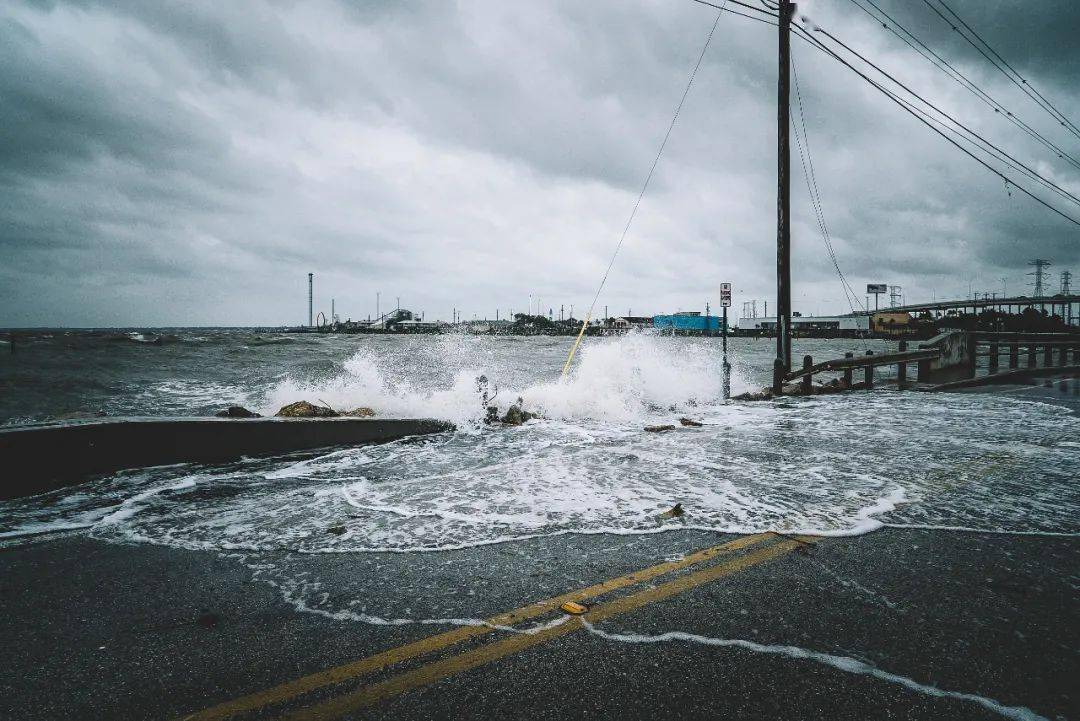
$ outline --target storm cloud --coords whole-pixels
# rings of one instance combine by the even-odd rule
[[[307,272],[316,273],[316,309],[358,319],[375,313],[375,297],[445,320],[456,306],[465,318],[526,310],[530,294],[547,307],[582,315],[607,264],[717,12],[688,0],[503,3],[489,1],[381,3],[273,0],[240,2],[5,2],[0,18],[0,326],[279,325],[306,321]],[[986,291],[1028,292],[1027,259],[1051,258],[1055,271],[1080,267],[1080,229],[1009,187],[828,57],[796,38],[793,50],[812,158],[838,262],[856,289],[868,281],[902,285],[909,302]],[[599,304],[617,312],[649,313],[716,306],[720,281],[734,281],[737,301],[772,298],[775,260],[776,28],[724,14]],[[813,0],[798,9],[1067,190],[1080,196],[1080,175],[870,19],[849,0]],[[1065,115],[1080,123],[1080,6],[955,0],[951,5]],[[884,9],[1030,125],[1078,158],[1080,144],[923,4],[892,1]],[[799,155],[793,149],[794,308],[808,314],[850,310],[806,196]],[[1080,207],[1037,191],[1076,218]]]

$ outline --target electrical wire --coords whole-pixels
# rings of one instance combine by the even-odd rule
[[[984,146],[984,150],[1012,169],[1028,177],[1076,204],[1080,206],[1080,199],[1043,176],[996,145],[988,141],[982,136],[914,91],[908,86],[824,29],[816,26],[815,31],[823,34],[904,90],[919,101],[967,133]]]
[[[939,134],[948,142],[956,147],[997,176],[1057,215],[1080,227],[1080,222],[1047,202],[1022,186],[1009,179],[1006,175],[986,162],[951,138],[944,132],[922,117],[895,94],[853,66],[834,51],[802,28],[798,24],[793,24],[792,28],[796,35],[839,62],[881,92],[907,112]]]
[[[853,315],[857,312],[851,298],[855,298],[856,304],[863,306],[840,268],[825,218],[811,153],[805,120],[805,116],[795,60],[793,55],[791,59],[793,77],[799,114],[799,126],[795,125],[793,117],[792,123],[804,176],[811,202],[828,255],[840,279],[846,300]]]
[[[985,91],[886,12],[872,0],[850,0],[861,10],[959,84],[992,109],[995,113],[1003,116],[1061,159],[1065,160],[1080,170],[1080,161],[1037,131]],[[873,13],[864,6],[863,2],[875,9]]]
[[[722,13],[718,11],[698,59],[690,75],[683,93],[676,108],[670,123],[622,232],[618,243],[606,269],[575,341],[571,348],[561,373],[561,377],[565,377],[587,327],[599,297],[605,285],[616,258],[623,244],[646,191],[695,79],[713,37]],[[725,4],[729,2],[741,3],[734,0],[724,0]]]
[[[929,0],[922,1],[955,32],[960,35],[989,62],[1061,125],[1076,137],[1080,139],[1080,129],[1055,107],[989,45],[979,34],[942,0],[936,0],[962,26],[970,33],[971,37],[961,31],[954,21],[948,18]],[[987,55],[988,50],[994,57]]]
[[[751,15],[728,7],[703,0],[690,0],[701,5],[707,6],[718,10],[760,22],[774,27],[778,24],[756,15]],[[766,13],[757,8],[750,8],[757,12],[761,13],[770,18],[777,19],[776,15]]]

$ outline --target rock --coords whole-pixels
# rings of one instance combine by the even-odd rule
[[[493,406],[487,406],[485,410],[485,417],[484,422],[489,425],[500,421],[499,420],[498,406],[491,405]]]
[[[834,379],[832,382],[822,385],[814,387],[814,394],[828,394],[839,393],[847,390],[847,386]]]
[[[298,417],[302,418],[325,417],[336,417],[340,415],[337,412],[330,408],[323,406],[317,406],[305,401],[299,401],[283,406],[275,415],[279,417]]]
[[[517,405],[512,405],[505,414],[502,419],[502,423],[515,426],[522,425],[526,420],[524,411]]]
[[[660,514],[659,514],[658,518],[663,519],[673,518],[683,516],[685,512],[680,503],[676,503],[671,509]]]
[[[672,430],[676,430],[674,425],[653,425],[651,426],[645,426],[643,431],[654,433],[664,432]]]
[[[508,410],[501,420],[502,424],[517,426],[521,425],[526,422],[535,418],[539,418],[539,415],[523,410],[519,404],[513,404]]]
[[[733,397],[732,400],[743,401],[756,401],[771,400],[773,396],[771,389],[767,388],[757,392],[750,391]]]
[[[342,414],[342,415],[347,417],[368,418],[375,417],[377,414],[371,407],[359,407]]]
[[[679,419],[680,425],[687,427],[703,427],[704,423],[684,417]]]
[[[231,418],[250,418],[261,417],[260,414],[249,410],[241,406],[231,406],[227,409],[219,412],[215,414],[216,417]]]
[[[342,535],[346,533],[346,527],[342,525],[336,525],[328,528],[327,532],[333,535]]]

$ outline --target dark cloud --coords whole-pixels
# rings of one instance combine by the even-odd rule
[[[574,305],[579,316],[591,298],[714,18],[714,10],[688,2],[404,3],[268,0],[254,3],[45,0],[8,3],[0,14],[0,325],[295,323],[306,316],[306,273],[317,273],[317,302],[358,318],[373,311],[375,293],[445,319],[453,306],[481,316],[525,308],[530,292],[551,308]],[[999,288],[1002,276],[1019,291],[1029,256],[1051,257],[1058,269],[1080,264],[1079,231],[996,178],[818,51],[796,40],[794,52],[812,158],[839,263],[856,286],[867,281],[904,284],[909,299]],[[724,15],[600,304],[640,312],[703,307],[723,279],[736,280],[738,300],[771,297],[775,230],[775,29]],[[1079,195],[1080,177],[860,13],[849,0],[812,0],[799,10]],[[1078,8],[948,0],[977,30],[1063,110],[1080,117],[1076,88]],[[1080,155],[1080,147],[921,4],[891,0],[883,7],[1055,141]],[[797,303],[816,313],[848,308],[816,227],[797,154],[793,157]]]

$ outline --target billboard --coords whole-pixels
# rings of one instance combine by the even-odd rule
[[[888,288],[887,284],[867,284],[867,294],[884,294],[888,292]]]

